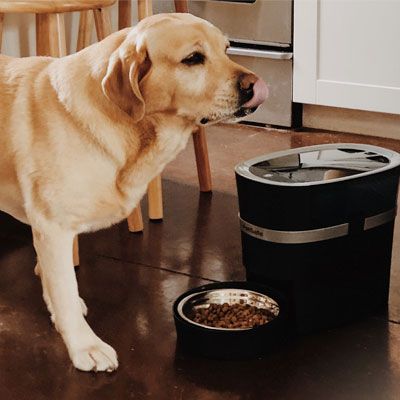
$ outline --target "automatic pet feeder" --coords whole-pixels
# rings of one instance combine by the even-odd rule
[[[393,232],[396,213],[400,157],[396,152],[379,147],[361,144],[327,144],[289,150],[255,158],[236,166],[236,172],[242,236],[243,258],[248,280],[268,285],[284,293],[288,300],[292,319],[298,331],[305,332],[338,325],[376,311],[386,306],[388,298]]]

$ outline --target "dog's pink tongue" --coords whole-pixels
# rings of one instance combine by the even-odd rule
[[[243,105],[242,107],[249,108],[251,108],[256,107],[260,105],[265,101],[268,96],[268,88],[265,82],[260,78],[258,78],[258,80],[254,83],[253,90],[254,94],[252,98],[244,104]]]

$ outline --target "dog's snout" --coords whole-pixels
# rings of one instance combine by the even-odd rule
[[[241,90],[245,90],[244,91],[252,89],[252,88],[257,80],[259,78],[253,74],[241,74],[239,77],[239,83],[238,81]]]
[[[254,94],[254,90],[253,90],[255,82],[257,81],[257,77],[255,75],[251,74],[241,74],[239,77],[238,81],[239,97],[239,105],[243,105],[244,104],[253,98]]]
[[[256,108],[264,102],[268,96],[268,88],[265,82],[260,78],[253,74],[242,74],[239,78],[238,84],[239,88],[239,105],[245,108]]]

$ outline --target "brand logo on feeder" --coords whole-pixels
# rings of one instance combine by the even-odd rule
[[[250,234],[258,236],[263,237],[263,233],[262,231],[257,229],[256,227],[252,227],[248,225],[242,220],[240,222],[242,230]]]

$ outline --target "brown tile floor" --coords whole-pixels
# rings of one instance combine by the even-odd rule
[[[4,215],[0,215],[0,400],[49,399],[80,399],[233,400],[292,399],[319,400],[366,399],[383,400],[398,399],[400,387],[400,317],[399,230],[396,231],[389,317],[383,315],[357,322],[349,326],[300,338],[277,353],[260,360],[231,362],[189,358],[175,352],[175,334],[171,310],[172,303],[178,295],[189,288],[211,280],[243,279],[233,167],[238,162],[256,155],[296,146],[327,142],[352,141],[373,143],[400,150],[400,142],[358,136],[321,133],[298,133],[225,125],[208,129],[208,139],[215,189],[213,194],[199,194],[191,145],[167,169],[164,175],[165,218],[163,223],[146,223],[144,234],[128,234],[126,223],[81,238],[81,266],[78,271],[80,290],[89,307],[89,321],[97,333],[117,349],[121,368],[114,374],[89,374],[76,371],[71,367],[61,340],[51,325],[41,297],[40,281],[33,275],[34,257],[29,229]]]

